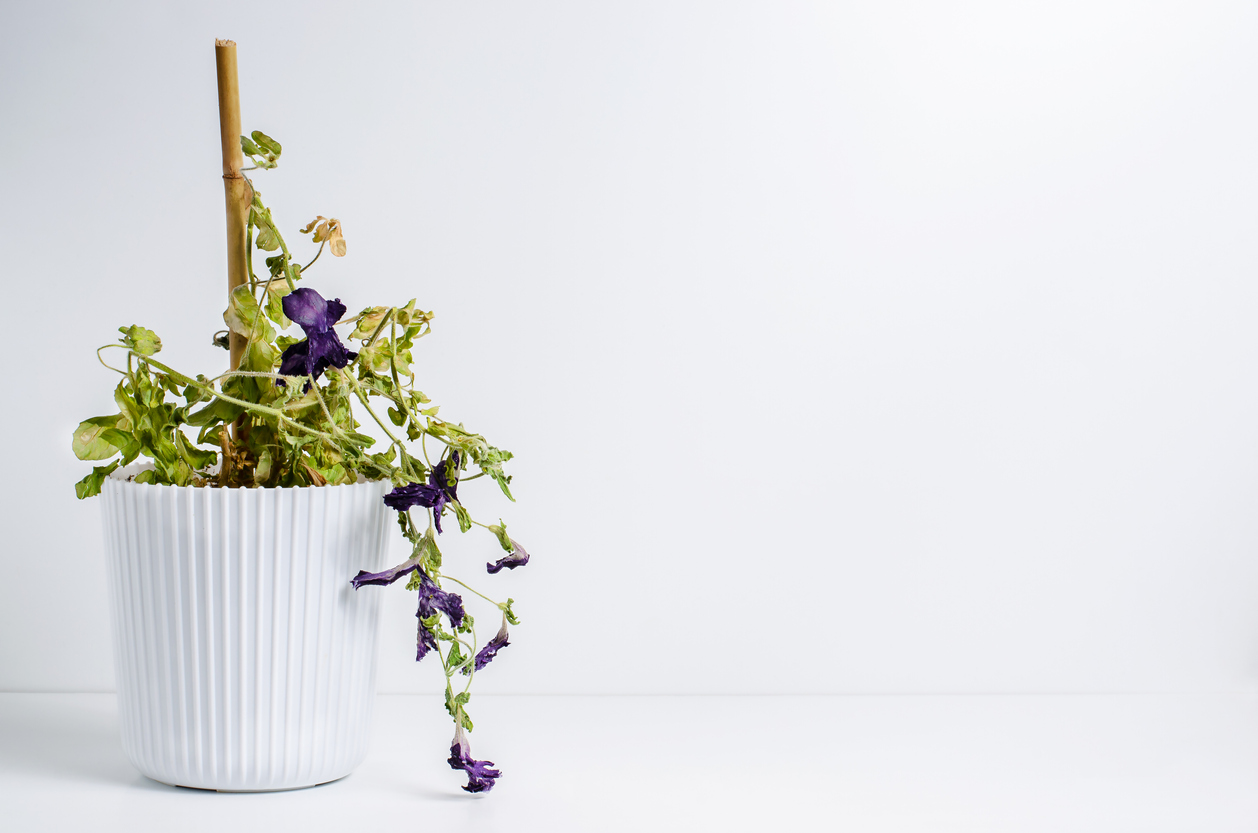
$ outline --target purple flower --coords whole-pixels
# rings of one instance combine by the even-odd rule
[[[507,624],[505,616],[499,631],[476,655],[474,661],[474,667],[476,671],[480,671],[493,660],[500,649],[509,646]],[[468,667],[464,666],[463,673],[469,674]]]
[[[493,761],[477,761],[471,758],[470,746],[462,727],[458,726],[450,750],[451,754],[448,762],[453,770],[463,770],[468,776],[468,784],[462,787],[466,791],[472,793],[487,792],[493,788],[496,779],[502,776],[499,770],[489,768],[493,766]]]
[[[387,586],[418,569],[419,557],[414,557],[402,563],[387,570],[377,573],[371,573],[361,570],[351,581],[356,591],[365,584]]]
[[[386,586],[417,571],[420,577],[419,600],[416,616],[419,620],[416,661],[421,660],[432,649],[437,648],[436,637],[422,622],[440,611],[448,617],[453,628],[458,628],[464,620],[465,614],[461,596],[443,591],[419,566],[419,557],[416,556],[390,569],[377,573],[370,573],[361,570],[351,581],[356,590],[367,584]]]
[[[530,557],[526,550],[514,539],[509,539],[513,547],[512,551],[506,556],[493,563],[487,563],[487,572],[491,574],[495,574],[501,571],[504,567],[512,570],[519,566],[522,566],[528,563]]]
[[[427,574],[420,570],[420,578],[419,603],[417,615],[421,620],[429,618],[439,611],[446,614],[450,621],[452,628],[457,628],[462,624],[465,613],[461,597],[456,594],[443,591]]]
[[[421,617],[418,625],[417,646],[416,660],[417,662],[423,659],[429,651],[437,648],[437,644],[435,636],[424,624]],[[420,615],[417,611],[417,617]]]
[[[427,484],[412,483],[397,487],[384,497],[384,503],[398,512],[406,511],[414,506],[422,506],[433,509],[434,522],[438,533],[442,533],[441,516],[446,503],[457,501],[457,491],[459,454],[456,450],[448,458],[440,462],[430,471]]]
[[[287,348],[281,356],[280,374],[290,376],[309,376],[316,379],[330,366],[341,368],[357,357],[357,353],[346,349],[332,328],[347,309],[338,299],[328,302],[311,288],[303,287],[284,297],[282,303],[285,315],[301,326],[307,338]],[[305,389],[309,390],[310,384],[308,380]]]

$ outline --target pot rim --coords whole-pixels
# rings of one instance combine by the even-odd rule
[[[170,484],[137,483],[130,479],[144,471],[156,469],[152,462],[134,463],[126,467],[117,469],[109,474],[106,479],[119,486],[156,487],[195,491],[207,489],[225,492],[258,491],[293,491],[335,488],[351,488],[363,486],[377,485],[389,481],[365,479],[360,473],[358,481],[354,483],[304,486],[242,487],[223,487],[216,484],[211,486],[181,486]]]

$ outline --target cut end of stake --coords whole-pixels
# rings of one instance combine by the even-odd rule
[[[215,44],[217,48],[235,47],[236,43],[232,40],[216,39]]]

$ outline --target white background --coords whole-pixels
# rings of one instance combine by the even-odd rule
[[[98,504],[75,501],[71,484],[87,471],[68,449],[78,420],[111,411],[111,379],[92,354],[131,322],[157,329],[175,366],[213,374],[226,360],[208,341],[221,324],[226,269],[212,39],[238,40],[244,122],[285,144],[281,167],[254,180],[290,235],[318,212],[344,221],[350,256],[312,269],[310,284],[354,309],[415,298],[438,315],[418,354],[420,385],[452,416],[516,453],[514,506],[481,481],[462,490],[481,518],[501,518],[535,556],[529,567],[481,583],[515,599],[524,621],[481,690],[530,693],[1016,692],[1256,689],[1258,683],[1258,284],[1254,279],[1258,221],[1257,12],[1251,3],[1177,3],[298,3],[6,4],[0,40],[0,230],[4,326],[0,691],[110,691],[113,685]],[[390,587],[383,625],[381,691],[436,691],[439,675],[414,661],[411,594]],[[493,551],[489,541],[446,532],[447,557],[473,573]]]

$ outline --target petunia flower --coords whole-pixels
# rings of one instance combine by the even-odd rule
[[[451,754],[448,762],[453,770],[463,770],[468,776],[468,784],[461,788],[470,793],[488,792],[493,788],[496,779],[502,776],[499,770],[489,768],[493,766],[493,761],[477,761],[471,758],[470,746],[463,728],[459,725],[450,748]]]
[[[418,628],[416,661],[422,660],[430,650],[437,647],[435,635],[424,625],[424,621],[439,612],[447,615],[453,628],[457,628],[464,622],[465,612],[461,597],[457,594],[443,591],[419,566],[420,557],[416,556],[392,568],[378,573],[370,573],[361,570],[351,581],[356,590],[365,585],[387,586],[417,571],[420,577],[419,599],[416,616],[420,620]]]
[[[420,618],[418,625],[416,661],[420,661],[426,656],[429,651],[437,648],[437,642],[434,633],[425,626],[422,618]],[[418,611],[416,617],[420,616]]]
[[[338,299],[327,301],[312,288],[302,287],[283,297],[282,303],[285,315],[301,327],[307,338],[288,347],[282,354],[279,372],[287,376],[307,376],[317,379],[329,366],[343,368],[359,354],[345,348],[333,328],[347,309]],[[306,391],[311,386],[307,380]]]
[[[419,556],[415,556],[396,566],[378,573],[372,573],[362,570],[350,581],[356,590],[365,585],[375,585],[386,586],[391,584],[419,568]]]
[[[492,661],[500,649],[506,647],[510,644],[508,640],[507,620],[504,615],[502,624],[499,631],[476,655],[474,661],[474,667],[476,671],[480,671]],[[464,666],[463,673],[468,675],[469,669]]]
[[[489,574],[496,574],[501,571],[504,567],[511,570],[528,563],[530,557],[526,550],[519,543],[513,539],[509,539],[513,547],[512,551],[507,555],[493,563],[487,563],[486,567]]]
[[[457,628],[462,624],[465,614],[461,597],[457,594],[444,591],[421,569],[420,576],[419,605],[417,615],[421,620],[429,618],[439,611],[446,614],[449,619],[452,628]]]
[[[400,512],[405,511],[414,506],[423,506],[432,509],[437,532],[442,533],[441,520],[442,512],[446,503],[457,501],[457,492],[459,452],[451,452],[450,457],[440,462],[430,471],[427,484],[412,483],[396,487],[383,498],[386,505]]]

